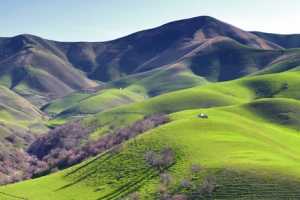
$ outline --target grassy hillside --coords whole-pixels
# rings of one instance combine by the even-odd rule
[[[6,54],[0,53],[0,82],[10,89],[0,86],[0,150],[12,156],[0,167],[0,180],[5,180],[10,169],[9,159],[21,154],[23,150],[10,154],[11,149],[4,141],[9,141],[17,148],[28,146],[20,133],[42,133],[48,130],[42,123],[48,117],[30,103],[10,90],[15,91],[28,99],[54,118],[44,123],[49,127],[59,126],[71,119],[83,118],[78,123],[93,131],[83,139],[69,131],[75,126],[73,122],[64,128],[55,130],[62,141],[67,144],[78,139],[64,149],[60,148],[51,151],[51,143],[45,142],[51,156],[46,157],[49,171],[64,170],[47,176],[0,187],[0,199],[119,199],[132,199],[128,195],[141,195],[143,199],[166,199],[166,195],[173,196],[182,195],[190,199],[204,198],[221,199],[296,199],[300,197],[300,139],[299,135],[300,123],[300,71],[299,48],[283,49],[297,46],[297,39],[291,37],[260,33],[252,34],[210,17],[199,17],[166,24],[160,27],[136,33],[113,41],[101,43],[65,43],[50,41],[29,35],[10,38],[0,38],[0,50]],[[131,124],[149,114],[156,114],[162,112],[168,114],[172,121],[142,133],[152,122],[146,119],[138,124]],[[84,155],[84,151],[90,151],[91,155],[104,152],[75,166],[64,169],[72,160],[76,164],[76,156]],[[191,171],[190,167],[200,164],[204,169],[198,174]],[[61,143],[49,133],[44,141],[51,141],[55,145]],[[16,178],[22,175],[22,169],[15,167],[13,174]],[[68,163],[57,168],[53,165],[54,160]],[[209,118],[198,118],[199,113],[205,113]],[[132,136],[135,130],[138,136],[120,144]],[[100,86],[86,77],[101,81]],[[42,144],[37,143],[34,151],[38,152]],[[117,143],[110,134],[115,134]],[[66,134],[70,135],[70,140],[65,138]],[[94,143],[89,140],[95,140],[103,138]],[[131,128],[123,129],[128,124]],[[291,46],[291,40],[296,42]],[[80,162],[88,157],[82,157]]]
[[[299,72],[285,72],[287,73],[274,74],[252,77],[231,81],[205,85],[166,94],[153,98],[146,100],[148,101],[138,102],[127,106],[123,106],[103,112],[100,112],[97,116],[112,115],[116,114],[123,115],[141,113],[141,114],[162,112],[171,113],[188,109],[203,108],[218,107],[250,102],[256,99],[271,97],[283,97],[293,99],[299,99],[299,95],[296,91],[300,86],[298,81],[300,77]],[[89,118],[95,118],[93,116]]]
[[[175,152],[175,163],[163,171],[172,173],[175,182],[170,188],[170,194],[180,193],[187,195],[191,198],[197,194],[193,187],[189,190],[180,187],[180,179],[185,178],[191,178],[195,185],[199,184],[207,173],[212,173],[217,177],[218,187],[212,195],[216,198],[262,198],[266,199],[275,198],[295,198],[300,194],[299,171],[298,165],[300,153],[299,142],[299,119],[300,105],[296,91],[299,86],[299,72],[286,72],[284,73],[245,78],[233,81],[200,86],[163,95],[150,99],[108,110],[85,119],[84,124],[88,124],[97,119],[104,125],[90,136],[96,138],[106,131],[111,124],[121,127],[132,123],[146,114],[161,112],[170,113],[172,122],[138,136],[137,140],[131,140],[123,144],[124,149],[118,154],[105,153],[83,163],[46,177],[14,184],[0,188],[0,192],[31,199],[58,199],[79,198],[98,199],[113,199],[137,191],[146,199],[155,199],[159,185],[159,172],[144,164],[143,155],[151,149],[157,151],[164,147],[171,147]],[[187,168],[196,163],[200,164],[206,168],[196,180]],[[208,115],[208,119],[197,118],[199,113],[204,113]],[[114,90],[118,94],[127,90]]]
[[[116,78],[114,81],[106,82],[92,90],[101,91],[108,89],[121,89],[135,93],[144,98],[139,98],[132,102],[143,99],[152,98],[164,94],[180,90],[210,83],[221,82],[235,79],[246,76],[256,76],[283,72],[288,71],[297,71],[298,67],[300,63],[298,59],[299,54],[299,50],[295,49],[289,50],[268,50],[245,46],[229,38],[223,37],[216,37],[202,43],[196,48],[172,63],[164,65],[154,69],[130,75],[122,78]],[[56,119],[53,120],[53,124],[61,124],[69,118],[77,116],[80,113],[93,113],[100,111],[122,105],[122,101],[112,106],[102,106],[100,109],[97,101],[91,101],[87,104],[76,104],[82,100],[81,97],[86,101],[91,98],[95,99],[95,93],[100,100],[102,95],[106,95],[104,92],[80,94],[76,91],[74,94],[66,96],[60,100],[51,102],[41,109],[54,115],[60,114],[59,118],[61,122],[54,122]],[[95,112],[91,112],[90,106],[97,108]],[[73,107],[74,112],[70,112],[69,107]],[[65,101],[69,105],[60,104]],[[114,102],[113,95],[111,101]]]
[[[49,121],[47,125],[51,126],[63,123],[69,118],[81,116],[85,113],[91,114],[138,101],[144,100],[150,96],[155,91],[161,93],[167,88],[180,91],[157,96],[157,97],[127,107],[114,109],[107,112],[106,115],[110,113],[143,113],[153,113],[162,112],[169,113],[187,109],[213,107],[231,105],[244,102],[248,102],[254,99],[269,97],[285,97],[299,100],[300,96],[297,92],[299,75],[298,71],[277,74],[273,74],[261,76],[255,76],[234,81],[211,84],[200,79],[193,79],[198,81],[198,84],[204,84],[204,85],[184,90],[179,89],[181,87],[192,86],[191,81],[194,76],[189,70],[180,70],[171,68],[153,75],[136,82],[132,85],[122,90],[116,89],[105,90],[95,93],[75,93],[60,100],[55,101],[43,110],[50,113],[56,113],[60,112],[57,117]],[[186,85],[182,84],[178,89],[179,84],[172,84],[171,77],[169,81],[161,83],[153,81],[155,78],[164,77],[163,73],[174,69],[178,74],[173,78],[178,82],[190,83]],[[130,94],[132,100],[128,101],[115,101],[119,95],[126,95],[126,93]],[[62,110],[66,104],[66,109]],[[60,110],[54,111],[60,107]],[[92,112],[91,108],[95,109]]]
[[[291,117],[285,125],[273,118],[273,116],[279,116],[287,110],[289,111],[291,116],[296,116],[300,114],[298,109],[300,105],[299,101],[284,99],[262,99],[255,102],[224,107],[189,110],[178,112],[171,115],[173,122],[150,131],[138,137],[136,143],[132,140],[122,145],[126,148],[119,154],[112,155],[105,153],[79,165],[46,177],[2,187],[0,191],[30,199],[37,199],[41,197],[45,199],[85,198],[94,199],[114,199],[137,190],[145,198],[152,199],[157,190],[159,183],[158,171],[150,168],[144,164],[143,154],[151,149],[157,151],[163,147],[171,147],[175,152],[175,163],[164,171],[172,173],[175,182],[170,189],[171,193],[182,193],[191,195],[186,189],[179,189],[180,178],[196,176],[188,171],[189,166],[195,163],[199,163],[206,168],[194,182],[199,183],[206,173],[213,173],[218,179],[219,186],[213,194],[213,198],[264,198],[281,197],[294,198],[300,193],[299,172],[298,162],[300,154],[298,130],[294,128],[294,121],[297,117]],[[208,115],[209,119],[201,119],[197,117],[201,111]],[[275,102],[279,109],[272,109]],[[281,108],[287,109],[282,111]]]
[[[42,123],[47,120],[47,117],[39,110],[31,104],[26,100],[21,97],[7,88],[0,86],[0,102],[1,100],[0,107],[1,107],[0,114],[0,120],[2,128],[4,129],[3,132],[17,132],[23,134],[27,132],[43,133],[49,130]]]
[[[134,102],[144,100],[144,97],[127,90],[113,89],[107,89],[109,90],[104,90],[89,96],[85,98],[81,99],[84,95],[78,95],[79,99],[73,103],[75,95],[73,94],[61,100],[59,100],[44,110],[47,112],[54,112],[60,108],[59,106],[63,106],[67,103],[69,106],[58,114],[50,121],[46,123],[49,126],[53,126],[60,125],[71,119],[75,117],[85,117],[88,115],[94,114],[108,109],[117,107],[121,105],[129,104]]]
[[[171,67],[161,70],[156,70],[139,74],[126,77],[106,84],[98,87],[93,91],[99,90],[99,92],[84,92],[80,91],[74,92],[59,99],[53,101],[41,108],[42,112],[43,111],[56,117],[47,123],[49,125],[57,125],[63,123],[70,118],[75,117],[98,113],[98,112],[113,108],[130,103],[141,101],[146,99],[175,91],[209,83],[203,78],[195,75],[188,69],[178,69]]]

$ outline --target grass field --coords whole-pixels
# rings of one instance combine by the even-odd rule
[[[112,155],[108,153],[101,154],[95,158],[76,166],[55,174],[46,177],[2,187],[0,191],[6,193],[31,199],[56,199],[80,198],[97,199],[113,199],[134,191],[139,191],[146,198],[150,198],[152,193],[155,193],[159,181],[158,172],[144,165],[142,155],[150,149],[157,151],[163,147],[172,147],[176,153],[175,157],[176,163],[165,171],[171,172],[176,181],[170,190],[176,193],[181,177],[194,177],[188,170],[189,166],[195,163],[200,163],[206,170],[200,175],[199,180],[206,173],[214,173],[218,177],[220,186],[213,195],[214,198],[230,197],[259,198],[272,198],[271,188],[277,188],[276,194],[280,196],[295,197],[300,191],[299,178],[300,137],[297,129],[292,126],[284,126],[274,123],[262,116],[256,114],[249,108],[255,104],[273,103],[273,100],[264,99],[257,102],[224,107],[189,110],[178,112],[170,115],[174,121],[139,136],[136,143],[129,141],[124,144],[125,149],[120,155]],[[278,99],[278,103],[292,109],[294,105],[294,100]],[[201,112],[208,115],[209,119],[201,119],[196,116]],[[292,111],[294,115],[298,115],[300,111]],[[262,193],[264,189],[268,189],[268,193]],[[287,187],[296,183],[292,188]],[[281,185],[283,180],[286,185]],[[278,110],[276,114],[281,114]],[[248,177],[246,181],[242,179]],[[239,187],[234,187],[235,183]],[[181,190],[185,194],[187,191]],[[263,106],[266,110],[269,108]]]
[[[299,127],[300,103],[296,92],[299,87],[299,72],[285,72],[285,73],[251,77],[222,83],[210,84],[170,93],[146,100],[137,99],[135,103],[106,110],[85,118],[83,124],[88,124],[97,118],[104,126],[90,136],[95,139],[100,136],[112,124],[122,127],[135,121],[150,113],[166,112],[173,121],[138,136],[136,140],[129,140],[123,144],[124,150],[119,154],[111,154],[107,152],[85,162],[57,173],[45,177],[1,187],[0,191],[8,194],[30,199],[102,199],[114,199],[136,191],[143,195],[143,199],[154,199],[159,183],[159,172],[145,165],[143,159],[143,154],[150,150],[158,151],[164,147],[170,147],[175,151],[174,164],[164,171],[171,173],[175,181],[169,192],[187,194],[191,199],[194,195],[193,190],[189,191],[179,187],[181,178],[194,178],[188,169],[192,164],[199,163],[206,169],[197,178],[192,180],[194,184],[200,183],[205,174],[212,173],[217,177],[218,187],[210,198],[219,199],[225,198],[230,199],[242,198],[247,199],[267,199],[280,198],[297,199],[300,194],[300,170],[299,166],[300,158],[300,144]],[[125,90],[107,90],[109,102],[112,95],[120,95],[120,92],[129,92]],[[206,119],[198,118],[198,113],[205,113],[210,118]],[[96,101],[100,98],[95,94]]]

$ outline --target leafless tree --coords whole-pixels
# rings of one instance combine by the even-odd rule
[[[212,194],[215,189],[216,189],[217,185],[217,180],[215,176],[211,174],[207,174],[203,180],[201,184],[197,189],[200,195],[202,196],[206,196]]]
[[[153,161],[155,154],[155,152],[151,150],[147,152],[143,155],[145,163],[146,164],[152,166]]]
[[[200,164],[195,164],[191,166],[190,165],[189,171],[194,174],[197,176],[195,177],[198,177],[198,173],[202,172],[204,169]]]
[[[162,184],[166,184],[165,185],[169,190],[169,188],[172,184],[174,181],[171,173],[163,173],[161,174],[160,175],[160,181]]]
[[[187,189],[187,190],[190,189],[191,185],[192,187],[192,182],[190,178],[182,178],[180,181],[180,187]]]
[[[151,150],[144,154],[144,156],[145,164],[149,165],[153,168],[157,169],[161,172],[163,169],[167,167],[173,163],[173,159],[174,151],[170,148],[163,148],[160,153],[161,154],[158,154]]]

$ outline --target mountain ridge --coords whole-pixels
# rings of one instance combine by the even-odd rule
[[[219,36],[230,38],[244,45],[257,48],[268,49],[284,49],[275,44],[259,38],[253,34],[246,32],[231,25],[208,16],[202,16],[168,23],[158,27],[137,32],[115,40],[104,42],[61,42],[48,40],[35,36],[26,34],[8,38],[0,38],[0,83],[25,97],[36,105],[43,105],[51,100],[58,98],[76,90],[98,86],[93,80],[97,80],[103,82],[107,82],[138,73],[160,68],[180,60],[180,59],[209,41]],[[46,93],[50,96],[48,100],[42,99],[35,96]],[[22,92],[25,88],[30,94]]]

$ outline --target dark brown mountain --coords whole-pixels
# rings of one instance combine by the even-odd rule
[[[194,18],[172,22],[156,28],[139,32],[110,42],[105,45],[105,50],[96,58],[99,66],[89,77],[105,82],[129,74],[146,71],[167,65],[178,60],[184,56],[195,50],[204,44],[220,36],[230,38],[241,44],[252,47],[263,49],[282,49],[282,47],[264,40],[252,34],[220,21],[210,17],[198,17]]]
[[[76,90],[88,87],[93,87],[98,84],[93,81],[89,80],[86,76],[71,65],[63,52],[56,47],[54,42],[33,36],[27,35],[22,35],[11,38],[0,38],[0,84],[5,86],[13,90],[23,96],[29,96],[32,98],[39,95],[43,96],[46,94],[50,99],[59,97]]]
[[[283,48],[295,47],[275,39],[270,41],[271,37],[245,31],[226,23],[210,17],[202,16],[168,23],[159,27],[138,32],[116,40],[105,42],[59,42],[47,40],[31,35],[22,35],[10,38],[0,38],[0,84],[8,87],[37,105],[41,105],[48,101],[65,95],[75,90],[97,86],[96,80],[103,82],[107,82],[138,73],[154,70],[160,71],[172,68],[189,68],[194,74],[204,77],[210,81],[220,81],[231,80],[251,74],[267,67],[280,58],[288,57]]]
[[[300,46],[300,34],[290,34],[286,35],[280,34],[267,33],[259,32],[250,32],[265,40],[273,43],[283,47],[286,48],[299,48]]]

